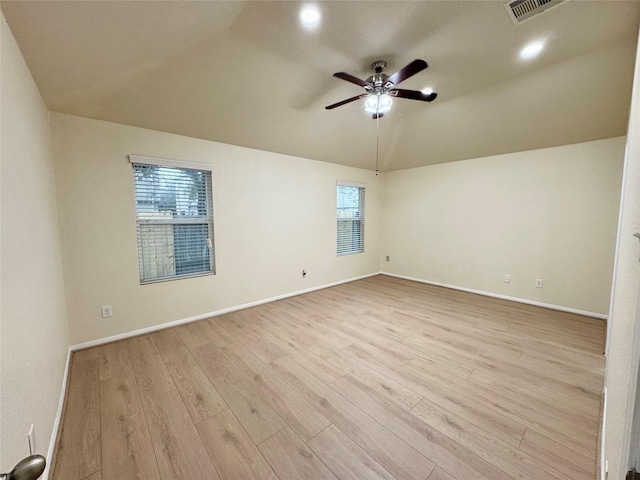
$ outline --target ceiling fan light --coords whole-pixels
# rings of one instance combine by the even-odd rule
[[[384,94],[382,95],[381,95],[378,101],[378,112],[381,113],[385,113],[389,111],[390,111],[392,103],[393,103],[392,99],[389,95],[385,94]]]
[[[369,113],[377,113],[378,105],[378,97],[374,95],[370,95],[365,102],[365,111]]]
[[[372,114],[381,113],[385,113],[389,111],[393,102],[391,97],[387,94],[379,95],[373,95],[369,96],[365,102],[365,111]]]

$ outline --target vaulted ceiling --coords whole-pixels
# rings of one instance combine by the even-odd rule
[[[640,2],[570,0],[517,26],[512,23],[501,1],[386,1],[320,2],[321,24],[312,30],[302,26],[299,20],[300,3],[291,1],[166,1],[2,1],[2,9],[46,104],[50,110],[335,163],[371,169],[376,165],[376,123],[364,110],[364,99],[329,111],[324,106],[361,93],[361,88],[331,76],[341,70],[363,79],[371,74],[370,63],[379,59],[387,61],[389,74],[417,58],[425,59],[430,67],[404,82],[401,87],[419,90],[431,86],[440,96],[432,103],[395,99],[391,112],[379,121],[381,170],[393,170],[618,136],[626,133],[640,10]],[[542,53],[534,59],[521,60],[520,48],[537,39],[546,42]]]

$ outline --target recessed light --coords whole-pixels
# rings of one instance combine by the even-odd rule
[[[433,93],[433,89],[429,87],[422,89],[421,92],[422,93],[425,95],[431,95]]]
[[[544,41],[537,41],[529,44],[524,47],[520,52],[520,57],[523,59],[530,59],[535,57],[543,50],[544,46]]]
[[[302,25],[308,28],[312,28],[317,26],[320,24],[321,16],[319,9],[316,5],[305,5],[301,10],[299,16]]]

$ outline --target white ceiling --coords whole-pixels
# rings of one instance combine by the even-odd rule
[[[363,92],[359,87],[331,76],[342,70],[364,79],[370,74],[369,64],[376,59],[387,60],[389,75],[418,57],[427,60],[429,68],[401,84],[401,88],[416,89],[431,87],[440,95],[432,104],[396,98],[392,111],[380,120],[380,170],[391,170],[625,135],[639,22],[640,2],[572,0],[515,27],[500,1],[385,1],[321,2],[322,24],[314,30],[303,29],[297,18],[301,3],[290,1],[225,2],[213,1],[2,1],[2,10],[50,110],[373,170],[376,152],[376,122],[364,112],[364,99],[329,111],[324,106]],[[517,53],[526,43],[540,38],[547,46],[537,59],[522,62]]]

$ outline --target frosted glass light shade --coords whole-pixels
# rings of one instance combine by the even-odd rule
[[[385,113],[390,111],[392,103],[392,99],[388,94],[384,94],[379,96],[375,95],[372,95],[368,97],[365,103],[365,111],[372,114],[381,113]]]

